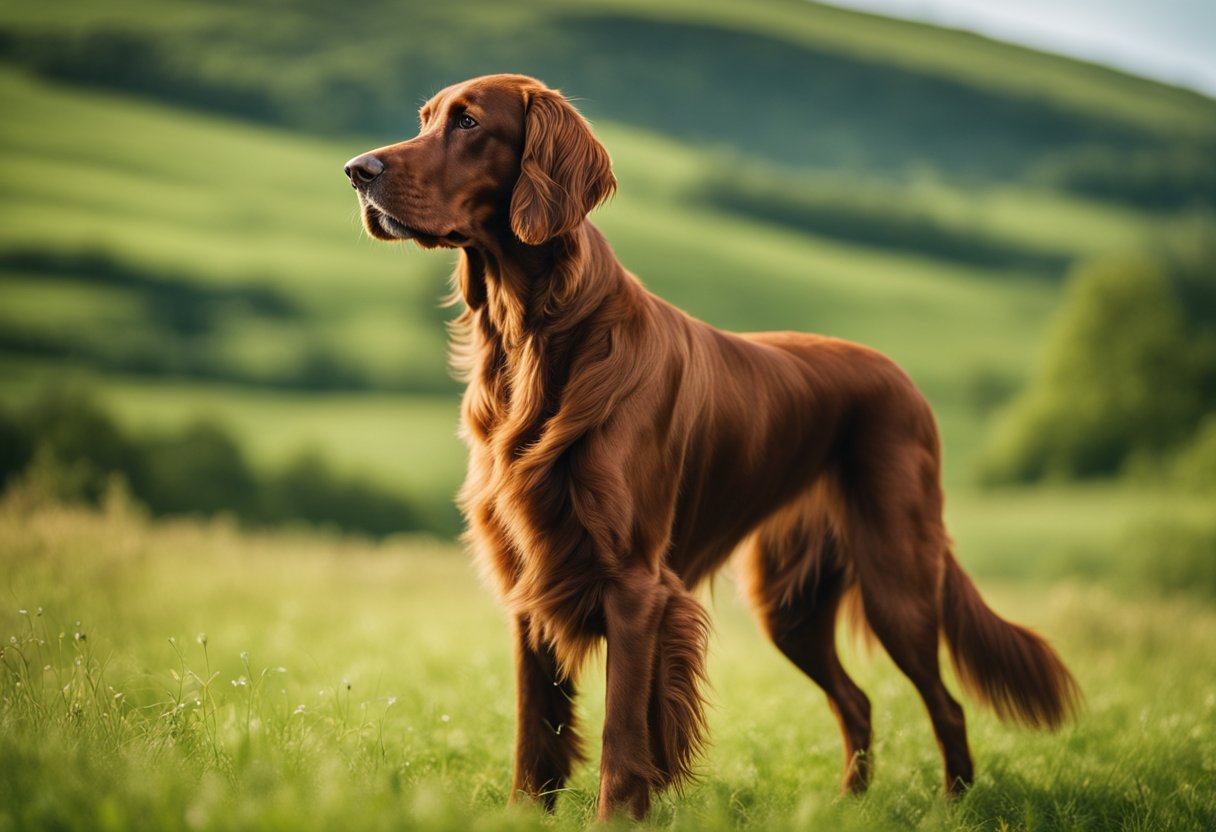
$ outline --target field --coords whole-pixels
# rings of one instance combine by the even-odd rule
[[[509,645],[501,615],[465,560],[443,542],[404,538],[377,544],[306,534],[248,535],[222,522],[150,524],[115,494],[101,513],[46,505],[29,489],[12,493],[0,507],[0,567],[6,575],[0,625],[5,644],[0,680],[0,828],[104,829],[344,828],[527,829],[541,824],[537,809],[507,806],[513,715]],[[1079,720],[1054,736],[1006,727],[965,699],[979,778],[969,795],[954,805],[939,797],[939,759],[919,699],[883,654],[846,647],[846,664],[875,703],[877,776],[872,792],[860,799],[838,797],[840,737],[820,692],[764,643],[727,576],[705,598],[716,618],[711,653],[713,743],[697,785],[660,800],[648,827],[666,829],[1042,829],[1199,830],[1216,824],[1216,698],[1211,691],[1216,615],[1209,606],[1121,597],[1083,583],[980,583],[999,611],[1049,634],[1080,680],[1088,699]],[[596,767],[581,766],[548,829],[582,829],[594,815]],[[594,752],[602,709],[602,667],[593,660],[584,678],[581,712]]]

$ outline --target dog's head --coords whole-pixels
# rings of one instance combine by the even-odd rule
[[[530,77],[492,74],[441,90],[420,111],[420,133],[413,139],[367,152],[349,160],[344,169],[358,195],[366,230],[372,237],[388,241],[412,239],[425,247],[494,244],[508,234],[529,245],[538,245],[574,230],[594,207],[610,195],[616,186],[607,152],[592,134],[589,125],[562,95]]]

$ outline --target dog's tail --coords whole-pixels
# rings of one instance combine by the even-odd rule
[[[658,790],[672,785],[678,789],[695,776],[695,764],[705,744],[706,732],[703,689],[706,683],[706,658],[708,646],[709,624],[707,613],[674,573],[664,569],[663,578],[670,594],[660,623],[648,717],[651,750],[656,769],[654,787]]]
[[[987,606],[973,583],[951,554],[948,552],[942,598],[942,629],[957,673],[964,687],[979,700],[992,707],[999,717],[1037,728],[1055,729],[1074,714],[1079,704],[1080,694],[1076,681],[1056,653],[1042,637],[1025,628],[1002,619]]]

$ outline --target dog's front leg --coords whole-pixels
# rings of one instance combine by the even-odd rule
[[[533,643],[528,616],[517,616],[515,623],[515,657],[517,692],[517,713],[515,763],[511,802],[522,796],[538,800],[548,812],[553,810],[556,797],[575,763],[583,758],[580,740],[575,730],[573,700],[575,690],[573,678],[560,677],[556,660],[548,644],[537,648]]]
[[[657,574],[638,569],[617,580],[604,595],[607,643],[607,679],[598,818],[607,821],[619,808],[626,807],[635,819],[642,819],[649,810],[651,791],[659,778],[652,755],[648,732],[648,719],[654,659],[663,612],[667,601],[668,591],[660,582]]]

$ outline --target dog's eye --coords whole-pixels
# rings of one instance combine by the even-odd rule
[[[458,128],[465,130],[473,129],[478,126],[478,122],[473,118],[467,114],[464,114],[459,117],[456,123]]]

